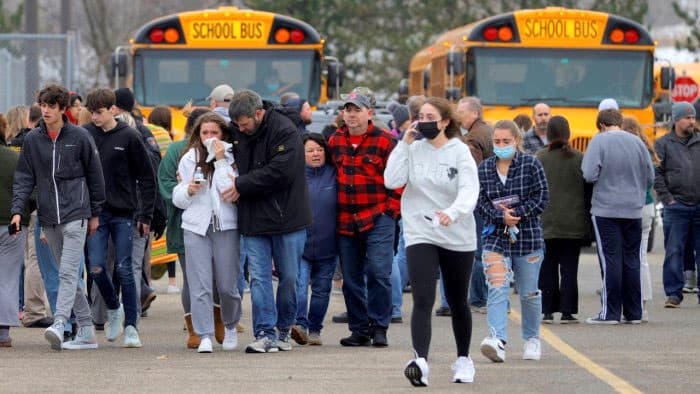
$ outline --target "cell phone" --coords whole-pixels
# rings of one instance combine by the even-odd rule
[[[10,224],[8,227],[8,233],[9,235],[13,235],[21,231],[21,225],[19,224]]]

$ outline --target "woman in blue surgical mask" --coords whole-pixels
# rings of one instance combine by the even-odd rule
[[[477,208],[484,221],[482,234],[483,248],[482,261],[488,287],[487,320],[490,333],[482,342],[480,348],[483,355],[494,362],[505,362],[507,340],[507,316],[509,289],[514,273],[517,278],[516,286],[520,297],[522,320],[523,360],[539,360],[541,356],[539,333],[542,307],[541,292],[538,287],[539,272],[544,253],[544,245],[540,215],[546,207],[549,199],[548,186],[543,167],[536,157],[522,153],[519,148],[522,137],[518,126],[511,120],[501,120],[494,125],[493,144],[495,155],[483,161],[479,167],[480,193]]]

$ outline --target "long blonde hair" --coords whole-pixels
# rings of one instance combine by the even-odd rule
[[[660,163],[660,160],[656,154],[652,145],[650,141],[643,131],[641,125],[636,118],[628,116],[623,118],[621,126],[621,129],[625,131],[635,135],[639,137],[645,145],[651,156],[653,164],[657,167]]]
[[[28,120],[29,116],[29,112],[28,107],[24,106],[16,106],[9,109],[7,113],[7,128],[5,136],[8,143],[14,139],[19,133],[22,129],[27,127]]]

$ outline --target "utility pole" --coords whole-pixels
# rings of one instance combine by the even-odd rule
[[[25,95],[27,104],[31,104],[35,99],[39,81],[38,52],[38,42],[34,40],[27,40],[25,47]],[[32,34],[38,33],[38,0],[25,0],[24,7],[25,33]]]
[[[61,0],[60,33],[68,35],[67,34],[71,27],[72,1],[70,0]],[[67,46],[64,51],[64,56],[62,65],[64,80],[64,84],[68,84],[72,79],[70,75],[68,75],[74,71],[69,66],[70,63],[68,57],[74,55],[68,46],[71,45],[70,38],[66,35],[65,45]],[[73,86],[66,86],[67,89],[72,90]]]

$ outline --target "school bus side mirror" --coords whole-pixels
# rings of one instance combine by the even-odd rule
[[[408,90],[409,92],[408,85],[408,81],[405,77],[404,79],[401,79],[399,83],[399,87],[398,92],[399,96],[406,95],[408,95]]]
[[[127,77],[127,55],[122,52],[118,53],[113,53],[111,56],[111,74],[120,77]]]
[[[328,79],[329,85],[338,86],[343,86],[343,82],[344,66],[341,62],[334,62],[327,65]]]
[[[447,55],[447,70],[446,70],[448,74],[462,74],[464,71],[464,52],[458,49],[451,49]]]
[[[675,80],[675,71],[673,67],[661,67],[661,79],[660,83],[662,89],[667,90],[671,89]]]
[[[672,111],[672,102],[668,101],[660,101],[652,104],[653,111],[656,123],[657,122],[665,123],[669,122],[671,117]]]
[[[461,97],[461,89],[459,88],[450,88],[446,89],[446,98],[449,100],[453,100],[455,101],[460,99]]]

